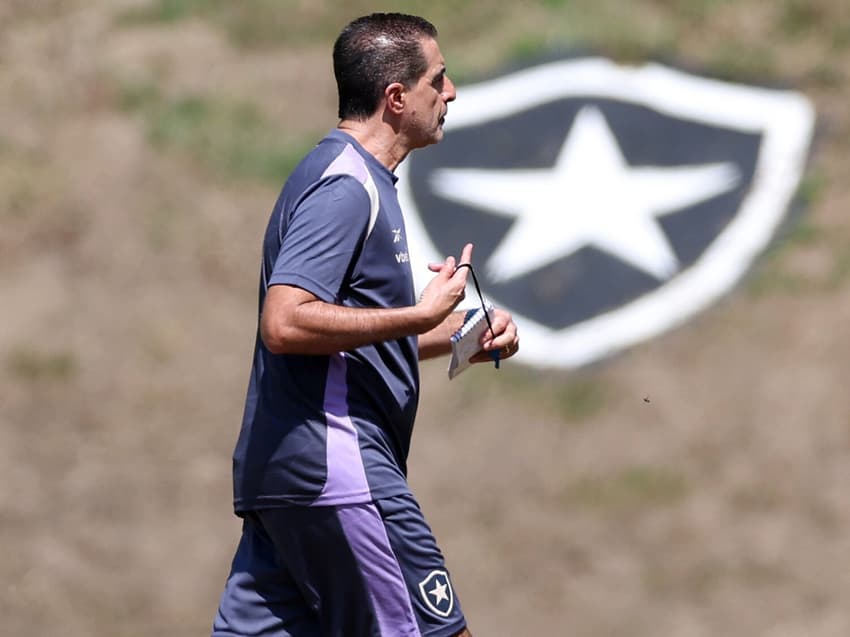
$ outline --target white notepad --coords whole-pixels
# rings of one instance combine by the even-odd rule
[[[469,359],[481,350],[480,340],[481,336],[488,328],[488,322],[485,316],[485,311],[482,306],[471,316],[462,325],[451,337],[452,356],[449,364],[448,373],[449,378],[452,379],[470,366],[471,364]],[[493,321],[494,308],[490,305],[487,310],[487,316]]]

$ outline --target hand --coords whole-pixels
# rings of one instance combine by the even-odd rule
[[[441,323],[456,307],[464,298],[468,272],[467,268],[457,269],[458,263],[471,263],[473,244],[465,244],[458,262],[453,256],[448,256],[444,263],[429,264],[429,269],[437,274],[422,292],[418,305],[425,313],[431,328]]]
[[[510,313],[504,310],[496,308],[491,322],[495,339],[488,329],[483,334],[481,342],[482,350],[470,359],[472,363],[493,362],[492,352],[498,352],[501,361],[515,355],[519,348],[519,340],[517,328]]]

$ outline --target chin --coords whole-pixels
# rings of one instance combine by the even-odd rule
[[[430,134],[424,135],[411,147],[413,148],[421,148],[438,143],[443,139],[444,135],[442,127],[440,126],[432,131]]]

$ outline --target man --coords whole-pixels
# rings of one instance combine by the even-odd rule
[[[429,266],[436,275],[416,300],[393,171],[411,150],[440,141],[447,106],[456,96],[436,40],[436,29],[424,19],[400,14],[375,14],[352,21],[337,38],[333,55],[341,121],[294,170],[274,207],[264,240],[258,334],[241,433],[234,454],[235,511],[244,519],[243,532],[214,625],[213,635],[336,636],[452,636],[469,634],[440,552],[406,481],[406,462],[418,398],[418,360],[450,352],[450,335],[461,326],[465,313],[453,311],[463,298],[468,269],[473,247],[467,244],[459,257]],[[507,311],[495,312],[492,334],[484,338],[477,362],[514,355],[518,345],[517,329]]]

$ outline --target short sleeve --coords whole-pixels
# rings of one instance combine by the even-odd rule
[[[269,285],[284,284],[297,286],[330,303],[337,301],[346,275],[361,243],[365,238],[370,216],[370,198],[364,187],[353,176],[337,175],[328,178],[297,205],[287,221],[286,228],[278,255],[269,281]]]

